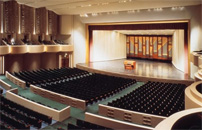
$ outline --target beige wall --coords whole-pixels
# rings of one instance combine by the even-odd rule
[[[126,58],[126,35],[124,35],[115,31],[93,31],[93,43],[90,50],[90,62],[98,61],[102,61],[118,59]]]
[[[82,23],[79,17],[74,16],[73,19],[74,23],[73,21],[73,30],[72,34],[73,40],[74,50],[73,54],[74,52],[73,60],[74,58],[74,65],[75,67],[77,63],[85,63],[86,61],[85,62],[86,56],[86,32],[85,23]]]
[[[172,52],[172,62],[175,67],[183,72],[185,72],[185,60],[184,55],[185,57],[184,48],[184,30],[176,30],[174,33],[173,37]]]

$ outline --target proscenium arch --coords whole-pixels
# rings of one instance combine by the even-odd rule
[[[160,21],[142,22],[137,22],[111,23],[98,23],[86,24],[86,61],[87,63],[90,62],[90,47],[93,43],[93,31],[96,30],[155,30],[172,29],[179,29],[184,30],[184,51],[185,55],[184,59],[185,63],[185,73],[189,75],[190,75],[190,38],[189,34],[190,34],[189,30],[190,22],[189,20],[181,20],[179,21]]]

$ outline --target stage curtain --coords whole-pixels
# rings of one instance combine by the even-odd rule
[[[176,30],[174,33],[173,37],[173,41],[172,56],[172,62],[175,67],[180,70],[184,72],[185,72],[185,60],[184,55],[185,57],[184,48],[184,30]]]
[[[93,42],[91,46],[90,47],[90,61],[92,62],[97,61],[101,61],[112,60],[117,59],[126,58],[126,36],[115,31],[93,31]]]

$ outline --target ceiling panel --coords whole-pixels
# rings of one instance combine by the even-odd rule
[[[58,14],[66,14],[75,15],[87,13],[99,13],[103,12],[120,11],[135,10],[140,9],[159,8],[172,7],[179,6],[183,6],[198,5],[202,3],[201,0],[17,0],[19,3],[28,5],[36,8],[41,7],[46,7],[46,8],[55,12]]]
[[[175,31],[176,30],[113,30],[122,34],[129,35],[173,35]]]

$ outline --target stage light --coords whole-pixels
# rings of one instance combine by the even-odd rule
[[[94,17],[99,15],[97,14],[99,13],[92,13],[92,17],[93,15]]]
[[[180,5],[179,10],[184,10],[184,8],[185,7],[181,6]]]
[[[127,13],[132,14],[130,13],[135,13],[135,10],[128,10]]]
[[[88,14],[80,14],[80,17],[88,17]]]
[[[171,10],[177,10],[177,7],[172,7]]]
[[[120,13],[117,11],[112,11],[111,14],[115,15]]]

